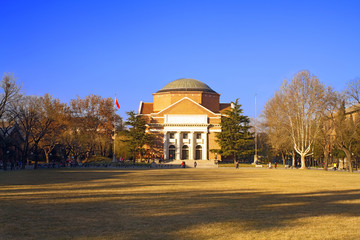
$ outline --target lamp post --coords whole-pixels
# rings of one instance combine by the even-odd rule
[[[256,109],[256,93],[255,95],[255,112],[254,123],[255,139],[255,149],[254,160],[253,164],[255,164],[256,165],[258,161],[257,150],[257,128],[256,124],[257,125],[256,119],[257,115],[256,117],[257,114]]]

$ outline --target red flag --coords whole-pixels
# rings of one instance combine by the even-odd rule
[[[116,97],[115,98],[115,105],[116,105],[118,109],[120,109],[120,105],[119,104]]]

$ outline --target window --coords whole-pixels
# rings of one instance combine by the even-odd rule
[[[175,134],[171,132],[170,134],[169,132],[169,137],[170,139],[174,139],[175,138]]]
[[[188,133],[183,133],[183,139],[188,139]]]
[[[197,133],[196,135],[196,139],[201,139],[201,135],[203,135],[201,133]]]

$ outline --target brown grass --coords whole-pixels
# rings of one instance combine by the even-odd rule
[[[207,169],[119,170],[71,169],[7,172],[0,172],[0,239],[190,239],[360,239],[360,175],[341,172],[327,172],[316,170],[250,169]]]

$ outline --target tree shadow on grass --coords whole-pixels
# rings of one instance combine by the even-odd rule
[[[186,229],[193,226],[200,226],[228,222],[234,222],[242,225],[244,229],[265,231],[274,227],[279,227],[291,225],[291,221],[296,219],[316,216],[337,215],[342,215],[360,217],[360,211],[359,204],[354,204],[350,201],[360,199],[360,190],[297,194],[272,194],[255,192],[237,193],[222,191],[204,192],[200,191],[182,191],[170,194],[163,193],[103,194],[88,195],[84,194],[80,196],[50,198],[46,199],[47,204],[39,204],[42,198],[27,200],[15,200],[16,208],[12,214],[17,212],[21,217],[25,217],[26,221],[16,221],[27,226],[33,226],[23,232],[11,232],[11,229],[2,229],[2,232],[19,239],[27,239],[25,232],[32,240],[39,237],[47,239],[59,236],[66,238],[97,237],[127,239],[179,239],[177,232],[181,229]]]
[[[0,186],[21,185],[45,185],[67,183],[73,183],[85,181],[93,181],[112,178],[131,173],[134,171],[120,171],[116,169],[112,170],[106,169],[95,169],[91,168],[87,169],[86,168],[80,169],[72,169],[64,168],[62,169],[45,169],[16,171],[12,171],[0,172]]]
[[[135,172],[126,171],[127,178],[121,179],[120,175],[109,173],[104,176],[101,172],[90,178],[91,184],[83,184],[85,177],[77,178],[79,185],[58,190],[51,185],[42,185],[40,190],[34,190],[33,196],[27,192],[10,192],[4,189],[0,198],[0,230],[4,235],[4,239],[74,239],[88,238],[109,239],[201,239],[200,236],[192,235],[186,230],[230,222],[250,231],[265,231],[281,227],[294,227],[297,219],[304,219],[310,217],[343,216],[360,217],[360,189],[351,190],[296,193],[276,193],[247,189],[232,190],[212,189],[188,189],[179,183],[178,179],[174,180],[168,173],[153,172],[151,179],[159,183],[149,182],[148,178],[143,178]],[[205,175],[191,177],[196,185],[207,179]],[[179,180],[189,180],[185,175],[179,174]],[[119,182],[107,181],[114,178],[119,177]],[[137,177],[136,181],[130,179]],[[174,188],[169,188],[172,183]]]

